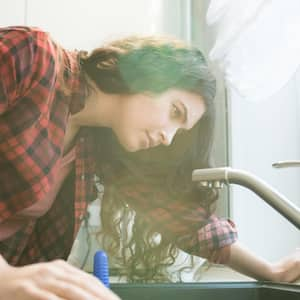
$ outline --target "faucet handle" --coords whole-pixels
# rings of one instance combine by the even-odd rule
[[[274,168],[278,168],[295,167],[300,167],[300,160],[292,160],[290,161],[281,161],[273,163],[272,165]]]

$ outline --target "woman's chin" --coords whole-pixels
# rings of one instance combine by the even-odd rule
[[[123,143],[125,142],[121,143],[121,144],[126,151],[131,152],[135,152],[141,150],[140,146],[139,148],[138,145],[134,145],[133,143]]]
[[[149,143],[147,139],[129,138],[124,138],[124,136],[118,136],[118,140],[119,142],[126,151],[131,152],[135,152],[148,149],[149,147]]]

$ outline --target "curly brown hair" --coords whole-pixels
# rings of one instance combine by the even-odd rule
[[[184,134],[176,136],[170,147],[161,146],[145,151],[130,153],[126,152],[118,143],[110,130],[100,128],[93,128],[95,139],[99,140],[99,155],[98,168],[99,176],[104,179],[105,187],[105,192],[101,210],[101,217],[102,229],[99,235],[105,248],[114,264],[118,265],[129,282],[170,281],[166,268],[174,263],[177,255],[179,244],[176,238],[168,236],[156,230],[151,223],[144,218],[144,214],[129,205],[130,201],[118,192],[120,186],[134,184],[140,181],[149,185],[154,189],[162,190],[171,195],[181,195],[185,202],[192,198],[209,212],[217,196],[216,192],[198,188],[191,181],[191,171],[196,168],[206,168],[210,166],[210,151],[213,138],[214,124],[214,98],[216,87],[216,82],[202,54],[199,50],[173,38],[158,37],[139,37],[135,36],[113,42],[100,48],[96,49],[89,54],[80,51],[79,57],[81,68],[81,72],[95,83],[99,89],[106,93],[125,94],[132,94],[144,92],[159,94],[171,88],[176,88],[199,94],[204,100],[206,108],[205,114],[192,130]],[[118,180],[110,181],[110,174],[119,173]],[[149,195],[150,202],[153,195]]]

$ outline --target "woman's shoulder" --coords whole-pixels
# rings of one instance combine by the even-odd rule
[[[9,53],[13,52],[14,53],[27,52],[31,49],[33,53],[37,53],[40,51],[45,51],[49,53],[53,52],[58,46],[51,36],[50,33],[38,27],[22,26],[9,26],[7,27],[0,27],[0,37],[1,51],[7,52]],[[12,48],[16,50],[12,52]]]
[[[15,25],[12,25],[10,26],[1,27],[0,30],[3,31],[13,31],[26,32],[43,31],[43,30],[38,27],[32,26]]]
[[[19,39],[23,38],[23,40],[27,38],[40,37],[50,38],[50,36],[48,32],[38,27],[22,26],[17,25],[19,26],[13,26],[1,27],[0,30],[0,35],[1,41],[2,41],[9,38],[16,41]]]
[[[0,37],[1,57],[6,58],[9,56],[13,58],[19,57],[20,61],[22,61],[22,64],[27,63],[33,65],[39,56],[43,58],[51,56],[57,56],[57,50],[58,46],[52,38],[49,33],[37,27],[21,26],[11,26],[7,27],[0,27]]]
[[[0,72],[6,75],[2,83],[5,88],[3,92],[8,102],[14,102],[28,91],[34,86],[40,86],[45,84],[51,88],[55,82],[59,69],[59,52],[61,48],[53,41],[48,32],[37,27],[19,26],[0,27]]]

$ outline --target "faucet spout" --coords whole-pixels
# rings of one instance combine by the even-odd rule
[[[201,183],[212,183],[208,186],[215,186],[213,183],[217,182],[221,183],[230,184],[237,184],[245,187],[251,190],[297,227],[300,230],[300,209],[284,196],[275,189],[260,178],[248,172],[241,170],[228,167],[223,167],[220,168],[197,169],[193,171],[192,176],[192,181],[198,181]]]
[[[292,160],[290,161],[281,161],[273,163],[272,165],[274,168],[278,168],[295,167],[300,167],[300,160]]]

